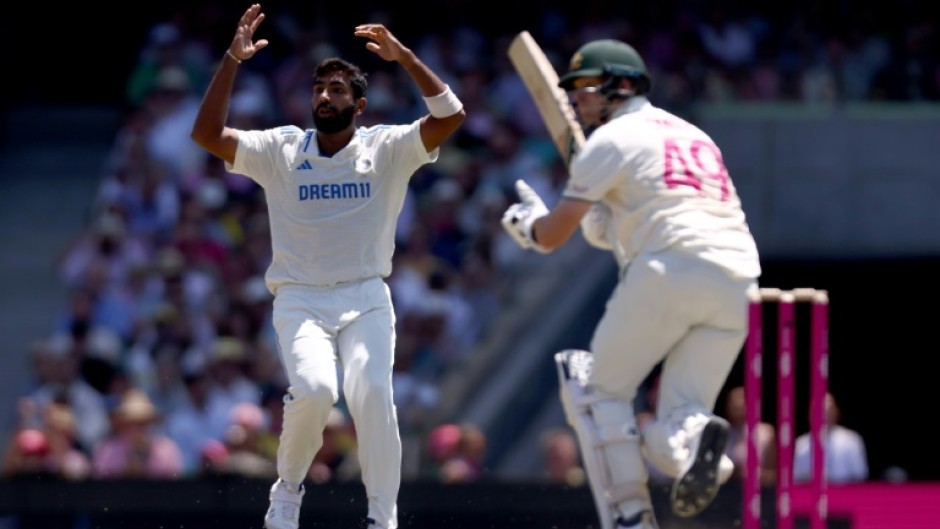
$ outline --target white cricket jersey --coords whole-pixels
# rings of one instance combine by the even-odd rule
[[[349,144],[330,158],[319,154],[315,129],[302,130],[294,125],[259,131],[239,131],[239,142],[234,163],[226,169],[248,176],[264,189],[268,207],[273,257],[265,277],[267,286],[273,293],[281,284],[290,283],[317,286],[329,286],[371,277],[386,277],[391,273],[395,228],[407,191],[408,180],[420,166],[437,161],[438,150],[427,152],[420,137],[419,120],[405,125],[382,125],[358,128]]]
[[[670,248],[693,253],[727,268],[732,275],[747,278],[760,277],[760,267],[756,245],[748,226],[736,191],[723,162],[720,150],[709,136],[692,124],[651,104],[646,98],[634,97],[619,108],[610,121],[593,132],[571,164],[571,176],[562,196],[567,198],[606,203],[612,213],[612,245],[619,264],[622,268],[639,253],[651,253]]]

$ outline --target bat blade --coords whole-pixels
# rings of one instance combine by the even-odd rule
[[[565,165],[569,164],[572,157],[582,146],[586,136],[577,120],[566,93],[558,85],[559,78],[547,56],[528,31],[522,31],[513,38],[507,52],[511,62],[527,88]]]

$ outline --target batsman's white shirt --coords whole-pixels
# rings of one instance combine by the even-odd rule
[[[609,122],[595,131],[572,163],[571,177],[563,195],[568,198],[605,203],[612,213],[613,245],[619,266],[624,267],[636,254],[654,252],[670,247],[695,254],[721,265],[737,277],[755,278],[761,275],[756,246],[746,222],[737,193],[723,162],[720,150],[702,130],[677,116],[655,107],[646,98],[633,98],[620,108]]]
[[[756,245],[718,147],[701,129],[653,105],[644,97],[633,97],[620,106],[610,120],[592,133],[572,163],[570,180],[562,196],[608,206],[612,220],[605,234],[622,272],[620,281],[608,300],[590,344],[595,357],[590,381],[596,389],[613,397],[612,402],[624,402],[610,424],[629,424],[633,419],[632,401],[643,379],[659,362],[663,362],[657,405],[657,419],[644,428],[643,435],[649,459],[663,472],[676,477],[688,459],[687,446],[680,440],[693,438],[701,430],[736,359],[747,333],[748,292],[756,288],[761,270]],[[647,479],[644,467],[618,469],[617,483],[645,483]],[[608,460],[627,460],[627,455],[617,453],[628,448],[607,449]]]
[[[239,131],[239,143],[234,163],[226,169],[248,176],[265,190],[269,211],[273,258],[266,275],[266,284],[272,292],[285,283],[315,286],[328,286],[371,277],[387,277],[391,272],[395,227],[406,196],[408,180],[421,165],[436,161],[439,150],[427,152],[420,137],[419,121],[406,125],[381,125],[357,128],[349,145],[331,157],[320,156],[315,131],[288,126],[261,131]]]

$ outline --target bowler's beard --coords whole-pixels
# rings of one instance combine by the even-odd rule
[[[343,130],[350,126],[354,119],[356,106],[350,106],[342,110],[337,111],[332,107],[335,112],[333,116],[325,116],[319,115],[315,109],[313,113],[313,118],[316,129],[325,133],[335,133]]]

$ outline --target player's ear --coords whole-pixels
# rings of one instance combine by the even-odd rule
[[[356,103],[356,116],[360,115],[364,112],[366,108],[368,103],[367,98],[363,96],[358,99]]]

